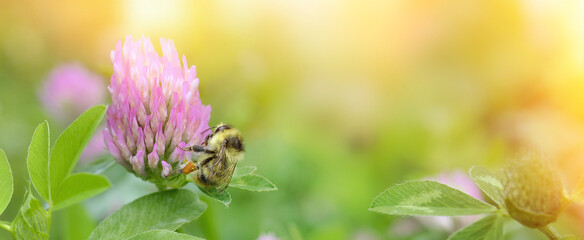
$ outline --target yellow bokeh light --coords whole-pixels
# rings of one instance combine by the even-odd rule
[[[134,33],[162,32],[169,30],[180,29],[180,26],[184,25],[183,21],[188,18],[187,14],[189,13],[189,1],[185,0],[170,0],[166,1],[154,0],[126,0],[123,5],[125,11],[124,18],[124,28],[129,30]]]

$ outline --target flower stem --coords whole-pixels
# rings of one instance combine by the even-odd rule
[[[53,205],[52,203],[49,203],[49,207],[47,212],[48,214],[48,219],[47,217],[48,225],[48,229],[50,230],[51,223],[52,219],[52,215]]]
[[[156,185],[158,189],[158,191],[163,191],[167,189],[168,188],[164,185],[160,183],[156,183]]]
[[[548,224],[548,225],[537,229],[539,230],[543,233],[551,240],[557,240],[561,239],[561,236],[551,225]]]

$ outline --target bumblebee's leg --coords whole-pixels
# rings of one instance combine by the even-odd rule
[[[191,151],[198,152],[202,152],[206,150],[204,147],[198,145],[194,145],[192,146],[184,148],[180,147],[178,148],[180,148],[184,151]]]
[[[207,149],[205,147],[197,145],[195,145],[188,147],[184,148],[178,147],[184,151],[202,152],[209,153],[215,153],[215,151]]]
[[[183,168],[179,169],[178,169],[171,172],[171,175],[178,174],[178,173],[182,173],[182,169],[185,169]],[[187,161],[186,156],[184,160],[183,159],[183,164],[187,165],[186,164],[188,160]]]
[[[188,161],[185,157],[184,162],[186,163],[184,167],[180,169],[173,171],[172,174],[183,173],[183,174],[187,174],[196,170],[199,168],[196,164],[190,161]]]
[[[216,157],[217,156],[214,155],[210,156],[206,158],[202,161],[201,162],[199,167],[202,167],[206,165],[212,160],[216,158]]]
[[[207,146],[208,144],[209,139],[215,134],[212,133],[207,135],[206,136],[203,143],[204,146]]]

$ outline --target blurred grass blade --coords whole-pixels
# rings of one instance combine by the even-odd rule
[[[174,231],[181,226],[197,218],[203,213],[207,206],[204,202],[200,201],[196,194],[186,189],[176,189],[152,193],[123,206],[122,208],[115,212],[100,223],[93,232],[89,239],[97,239],[101,240],[114,239],[126,239],[137,235],[148,230],[163,229]]]
[[[5,210],[10,201],[13,194],[14,189],[13,182],[13,178],[10,165],[4,151],[0,148],[0,215]]]
[[[56,212],[52,212],[51,218],[50,235],[50,239],[67,240],[88,239],[92,231],[95,229],[96,223],[83,204],[76,204]]]
[[[204,240],[201,238],[195,237],[190,235],[179,233],[167,230],[151,230],[135,235],[134,237],[127,239],[130,240],[141,240],[162,239],[184,240]]]
[[[29,185],[24,202],[18,214],[12,223],[12,233],[15,239],[49,239],[49,217],[47,212],[41,205],[40,201],[32,196],[32,190]]]
[[[61,185],[65,179],[71,172],[75,166],[79,157],[101,121],[106,111],[106,106],[102,105],[98,105],[88,110],[82,114],[70,125],[64,131],[57,140],[51,154],[50,175],[50,187],[51,197],[54,198]]]
[[[76,172],[86,172],[96,174],[100,174],[116,164],[115,159],[111,156],[107,156],[92,162],[88,165],[76,170]]]
[[[48,122],[45,121],[38,125],[34,132],[29,148],[28,147],[27,164],[28,170],[32,183],[39,194],[46,202],[52,203],[52,200],[49,189],[49,174],[50,140],[50,134]]]
[[[80,202],[86,199],[94,196],[102,192],[111,187],[109,180],[105,177],[100,175],[96,175],[88,173],[77,173],[67,177],[64,181],[62,185],[54,199],[54,210],[62,209],[63,208]]]
[[[301,231],[299,230],[297,225],[291,222],[291,223],[288,224],[288,231],[290,238],[290,240],[300,240],[304,239],[302,237]]]
[[[503,191],[503,184],[501,180],[496,176],[490,173],[484,168],[475,166],[471,168],[469,172],[473,180],[484,193],[499,206],[504,206]]]
[[[243,189],[244,190],[260,192],[265,191],[272,191],[277,190],[276,186],[268,180],[265,177],[253,174],[249,174],[241,177],[233,178],[229,186],[235,188]]]
[[[233,178],[241,177],[247,175],[253,174],[257,169],[257,167],[255,166],[244,166],[240,167],[238,166],[235,170],[234,175],[233,173]]]
[[[207,190],[197,185],[197,186],[199,190],[215,200],[220,202],[226,206],[227,207],[228,207],[231,201],[231,195],[226,191],[219,193],[213,188],[209,190]]]
[[[502,239],[503,225],[502,217],[498,214],[491,214],[466,227],[459,230],[449,237],[448,240],[465,240],[469,239],[478,240],[497,240]]]
[[[376,212],[393,215],[424,215],[445,216],[472,215],[493,212],[496,208],[486,203],[472,197],[458,190],[437,182],[431,181],[411,181],[391,187],[380,194],[373,200],[369,210]]]
[[[65,239],[73,240],[80,239],[88,239],[94,229],[96,225],[92,218],[82,204],[76,204],[64,210],[65,214],[64,226],[65,228]]]

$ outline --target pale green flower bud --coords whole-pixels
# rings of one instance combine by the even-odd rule
[[[556,220],[559,214],[567,205],[567,201],[563,193],[563,186],[558,171],[547,161],[539,154],[535,152],[524,151],[519,159],[512,162],[505,170],[506,177],[504,191],[505,205],[511,217],[527,227],[534,228],[538,228],[543,227]]]

